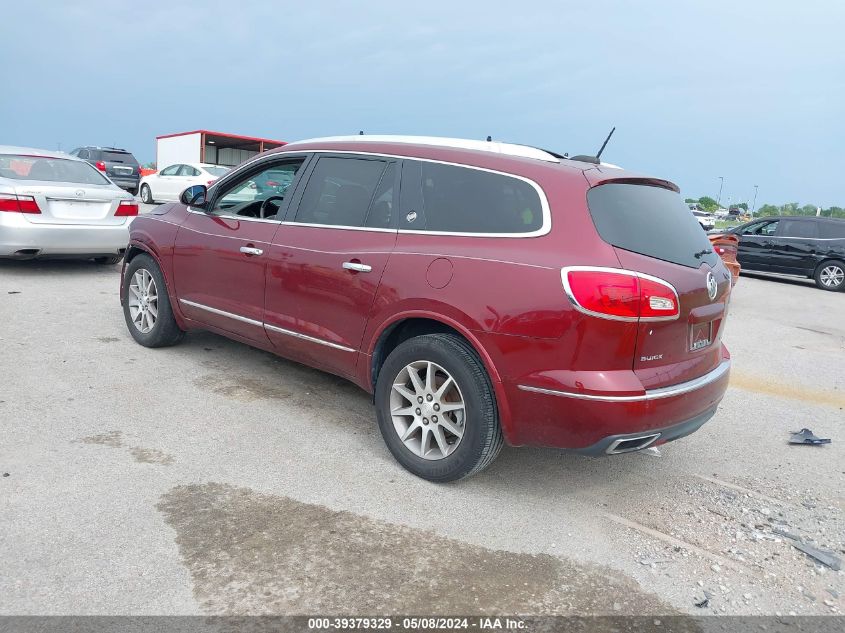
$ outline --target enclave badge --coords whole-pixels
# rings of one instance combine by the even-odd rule
[[[707,272],[706,284],[710,300],[715,299],[718,289],[717,282],[712,272]]]

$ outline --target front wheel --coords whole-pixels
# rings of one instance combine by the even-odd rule
[[[837,260],[823,262],[817,269],[814,276],[817,287],[830,291],[840,291],[845,290],[845,263]]]
[[[135,257],[126,267],[123,285],[122,303],[126,323],[132,337],[141,345],[154,348],[173,345],[181,340],[184,334],[175,321],[163,276],[155,260],[147,254],[142,254]]]
[[[471,476],[488,466],[500,452],[503,441],[492,384],[477,354],[465,340],[454,334],[431,334],[408,339],[392,351],[379,371],[376,389],[376,404],[379,427],[386,444],[399,463],[413,474],[433,482],[449,482]]]

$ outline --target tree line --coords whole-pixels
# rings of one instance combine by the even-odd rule
[[[754,216],[777,216],[784,215],[817,216],[817,205],[809,204],[802,205],[796,202],[779,205],[769,204],[764,204],[754,211]],[[686,203],[697,203],[704,211],[711,212],[718,210],[720,205],[711,197],[705,196],[698,199],[686,198]],[[820,214],[823,217],[845,218],[845,208],[834,206],[822,208]],[[731,208],[739,208],[748,213],[748,203],[733,204]]]

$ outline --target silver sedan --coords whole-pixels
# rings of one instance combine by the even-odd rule
[[[111,182],[107,177],[86,161],[62,153],[22,147],[0,146],[0,258],[14,258],[23,259],[48,256],[93,258],[100,263],[116,263],[121,259],[128,243],[130,222],[138,213],[138,204],[132,196]]]

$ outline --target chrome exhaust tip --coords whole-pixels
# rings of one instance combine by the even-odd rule
[[[617,454],[637,451],[646,448],[652,444],[660,437],[661,433],[654,433],[652,434],[618,439],[611,443],[606,450],[606,454]]]

